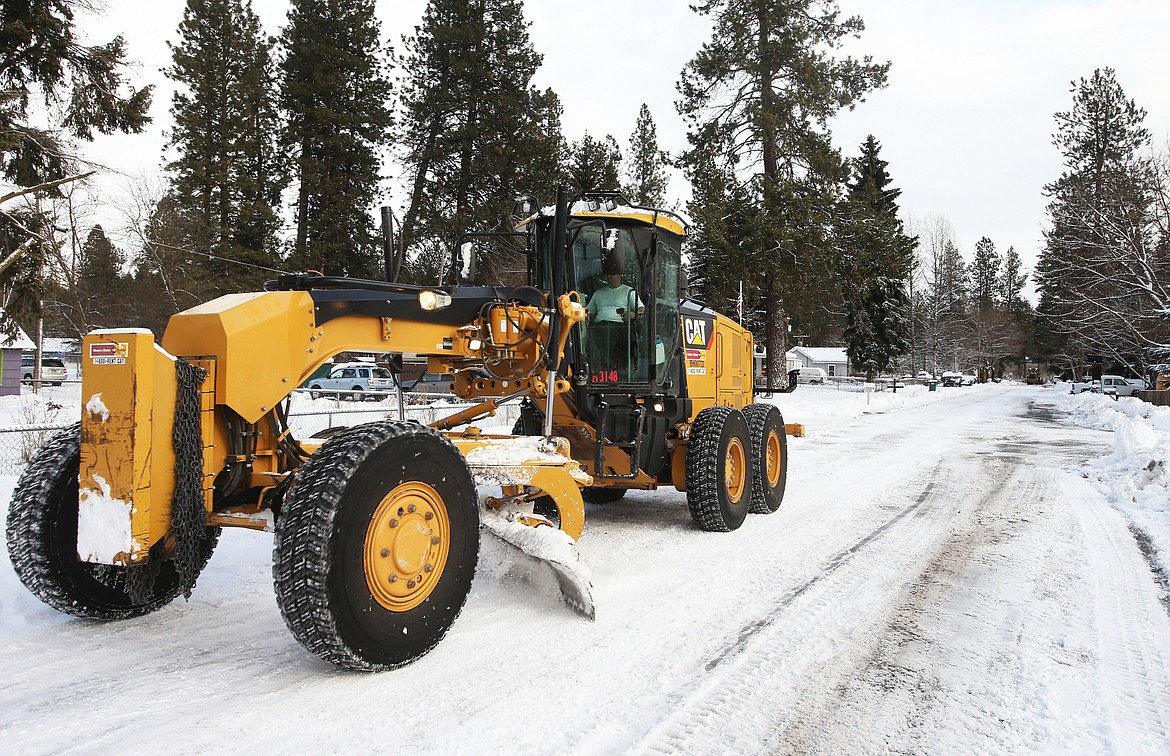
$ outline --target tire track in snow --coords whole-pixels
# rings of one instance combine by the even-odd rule
[[[1078,497],[1072,502],[1090,550],[1097,584],[1097,615],[1104,691],[1118,749],[1121,753],[1166,753],[1170,748],[1170,660],[1162,650],[1165,638],[1170,636],[1170,620],[1160,604],[1155,582],[1123,516],[1113,508]]]
[[[768,615],[761,619],[745,626],[740,632],[736,640],[707,663],[704,668],[710,672],[736,654],[742,651],[750,640],[759,633],[772,625],[784,609],[811,588],[830,576],[838,569],[849,561],[858,551],[883,534],[905,517],[913,513],[929,499],[936,486],[935,482],[930,482],[915,503],[904,509],[849,548],[839,552],[827,561],[819,572],[785,594]]]
[[[1091,635],[1077,631],[1090,621],[1092,598],[1079,542],[1077,517],[1066,508],[1044,504],[1065,499],[1052,493],[1055,468],[1015,454],[1013,438],[989,451],[984,466],[989,482],[965,503],[951,536],[939,543],[919,578],[909,588],[869,653],[854,652],[852,669],[843,658],[838,679],[828,681],[810,699],[777,745],[777,753],[1098,753],[1107,751],[1108,737],[1097,727],[1053,727],[1052,711],[1074,711],[1088,723],[1100,721],[1104,710],[1093,683],[1097,675]]]
[[[775,731],[777,711],[792,710],[791,702],[776,701],[776,691],[787,691],[794,701],[802,679],[814,674],[817,666],[831,663],[843,638],[857,631],[868,617],[885,611],[891,594],[896,595],[903,590],[908,573],[916,573],[922,554],[944,534],[951,514],[945,487],[928,482],[915,501],[847,548],[827,560],[817,574],[784,594],[761,619],[744,627],[735,640],[710,659],[700,673],[669,697],[666,713],[630,750],[635,753],[695,753],[753,751]],[[883,557],[856,564],[852,558],[868,547],[880,547]]]

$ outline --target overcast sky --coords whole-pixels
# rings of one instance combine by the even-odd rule
[[[1014,245],[1031,268],[1041,244],[1045,202],[1041,187],[1061,173],[1061,158],[1051,144],[1054,112],[1070,109],[1070,83],[1103,66],[1113,67],[1124,91],[1149,113],[1146,122],[1157,148],[1165,149],[1170,135],[1170,46],[1166,43],[1170,6],[1166,0],[881,0],[838,0],[843,14],[860,14],[868,26],[860,40],[850,43],[850,52],[892,62],[888,85],[834,123],[834,141],[849,157],[870,132],[880,141],[905,213],[921,220],[937,214],[950,220],[962,253],[969,259],[978,238],[988,235],[1001,252]],[[563,129],[568,140],[612,134],[625,151],[641,103],[650,106],[663,150],[677,151],[685,146],[685,130],[674,108],[679,72],[709,35],[709,23],[689,10],[689,0],[596,0],[576,2],[526,0],[532,43],[545,58],[535,84],[557,90],[564,106]],[[166,41],[176,41],[184,3],[179,1],[109,0],[102,16],[81,19],[81,32],[94,42],[122,32],[135,62],[134,81],[156,84],[151,135],[103,138],[85,151],[90,157],[129,176],[158,174],[172,89],[159,70],[171,61]],[[385,37],[401,53],[401,38],[420,21],[426,0],[377,0]],[[285,19],[287,0],[252,0],[269,33],[277,34]],[[390,181],[387,200],[400,208],[403,194]],[[686,195],[686,184],[677,176],[670,188],[677,197]]]

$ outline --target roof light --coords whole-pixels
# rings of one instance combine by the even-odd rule
[[[435,311],[446,307],[451,304],[452,299],[448,294],[432,290],[425,290],[418,293],[419,306],[425,311]]]

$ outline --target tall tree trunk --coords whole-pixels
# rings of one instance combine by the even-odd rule
[[[303,262],[308,262],[308,215],[309,197],[305,173],[306,171],[305,156],[308,152],[307,142],[303,142],[301,148],[301,155],[298,161],[298,169],[299,179],[297,209],[297,233],[295,243],[295,251],[297,258]]]
[[[788,320],[783,307],[783,301],[779,288],[775,285],[774,278],[768,275],[764,290],[765,320],[766,365],[767,385],[769,390],[779,390],[787,387],[786,357],[787,347],[787,328]]]

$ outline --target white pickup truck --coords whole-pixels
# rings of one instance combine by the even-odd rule
[[[1120,375],[1102,375],[1101,381],[1075,382],[1071,384],[1071,393],[1075,394],[1088,391],[1096,393],[1102,393],[1116,397],[1127,396],[1132,396],[1135,391],[1146,390],[1146,382],[1141,379],[1126,379]]]
[[[1147,386],[1145,381],[1141,379],[1128,379],[1120,376],[1112,375],[1103,375],[1101,381],[1101,392],[1108,395],[1123,396],[1132,396],[1135,391],[1145,390]]]

